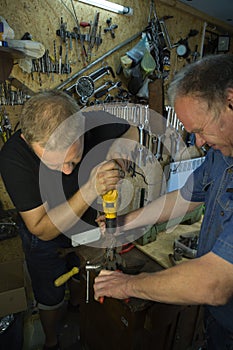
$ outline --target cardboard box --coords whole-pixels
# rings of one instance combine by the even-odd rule
[[[0,263],[0,317],[2,317],[10,314],[19,312],[23,311],[27,309],[27,302],[25,286],[24,267],[24,262],[20,259],[11,261],[5,262]]]

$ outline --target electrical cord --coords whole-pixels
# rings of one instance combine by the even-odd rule
[[[137,175],[141,176],[143,179],[144,183],[148,186],[153,186],[157,184],[158,183],[151,183],[151,184],[146,181],[146,179],[145,175],[135,170],[135,166],[134,168],[131,164],[128,169],[129,173],[131,169],[132,173],[131,177],[132,176],[133,177]]]

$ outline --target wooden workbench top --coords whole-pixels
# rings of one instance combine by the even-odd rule
[[[193,233],[198,234],[200,230],[201,224],[201,220],[191,225],[185,225],[181,224],[174,227],[169,228],[166,232],[159,232],[157,235],[156,240],[143,246],[137,244],[137,248],[152,259],[154,260],[164,268],[168,268],[172,266],[172,264],[169,258],[169,254],[173,254],[173,248],[174,240],[180,237],[180,235],[184,235],[189,233]],[[182,258],[181,262],[187,260],[186,258]]]

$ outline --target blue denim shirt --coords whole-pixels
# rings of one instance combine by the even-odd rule
[[[187,200],[205,202],[205,213],[202,224],[199,238],[198,251],[197,256],[201,256],[211,251],[222,258],[233,264],[233,176],[233,157],[226,157],[222,155],[220,151],[215,151],[211,149],[208,152],[205,160],[200,167],[196,169],[192,175],[188,179],[181,191],[182,196]],[[233,332],[233,297],[226,305],[216,307],[208,306],[209,310],[215,318],[220,324],[231,332]]]

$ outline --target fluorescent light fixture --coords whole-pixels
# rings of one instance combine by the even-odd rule
[[[79,2],[80,2],[98,7],[99,7],[106,10],[120,14],[128,15],[132,15],[133,13],[133,9],[129,7],[125,7],[125,6],[114,3],[109,1],[103,0],[79,0]]]

